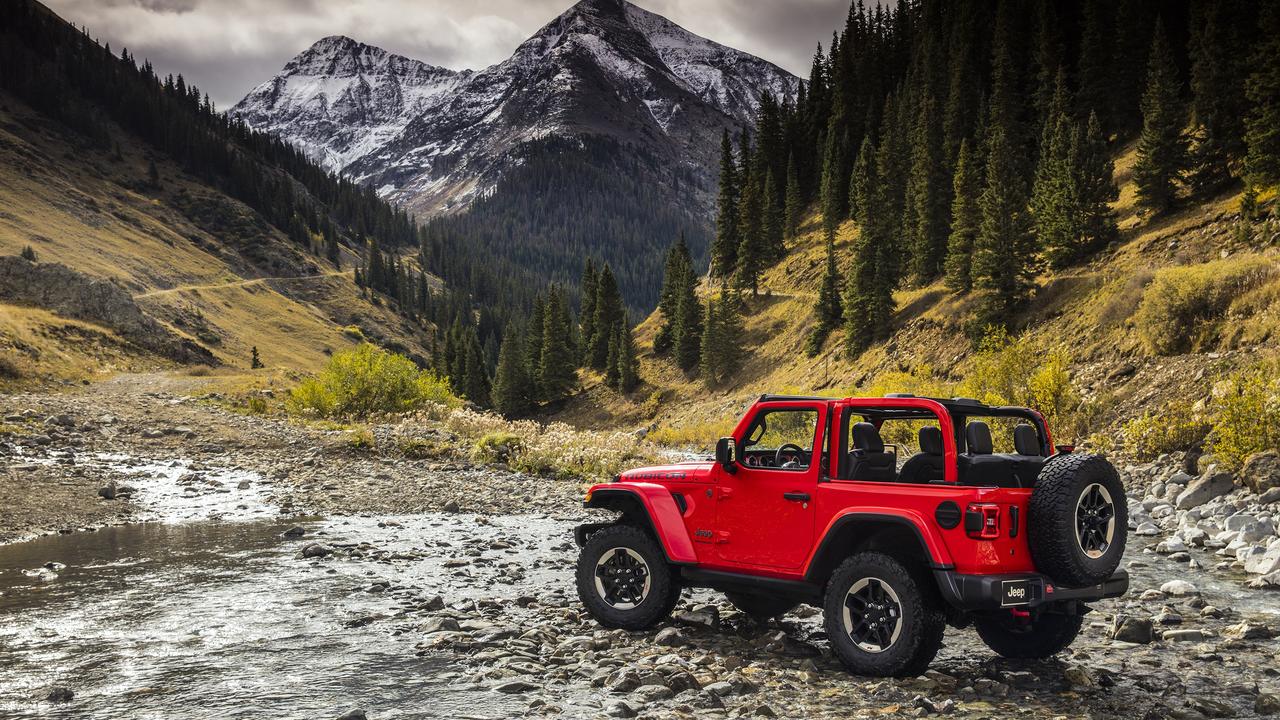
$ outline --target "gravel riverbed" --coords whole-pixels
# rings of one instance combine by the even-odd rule
[[[1275,546],[1274,502],[1248,488],[1222,485],[1180,501],[1210,470],[1180,477],[1181,457],[1123,467],[1135,529],[1125,561],[1134,581],[1127,597],[1098,603],[1076,645],[1051,661],[1019,662],[996,659],[969,629],[949,629],[942,652],[926,676],[899,681],[847,675],[828,650],[817,609],[805,607],[762,627],[739,613],[712,592],[687,590],[671,621],[645,634],[603,630],[582,613],[573,589],[572,527],[588,515],[580,506],[581,485],[475,465],[451,455],[412,460],[399,452],[354,450],[343,434],[233,413],[190,396],[163,376],[130,376],[67,393],[0,396],[8,434],[0,437],[0,455],[8,469],[0,503],[0,588],[0,608],[11,621],[0,645],[0,714],[36,717],[370,717],[922,717],[1255,717],[1280,713],[1280,594],[1267,587],[1264,559]],[[208,600],[209,623],[164,634],[165,614],[126,589],[150,584]],[[198,670],[168,665],[176,646],[210,654]],[[397,433],[450,442],[430,427],[375,428],[375,434]],[[120,614],[85,625],[83,615],[115,607]]]

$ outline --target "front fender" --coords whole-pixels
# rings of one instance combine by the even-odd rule
[[[662,547],[669,562],[676,564],[696,564],[697,557],[681,513],[668,488],[653,483],[629,482],[592,486],[583,507],[609,509],[623,511],[631,510],[643,515]]]

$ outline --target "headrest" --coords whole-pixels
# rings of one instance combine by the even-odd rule
[[[1015,427],[1014,432],[1014,442],[1016,453],[1020,455],[1035,456],[1042,456],[1042,450],[1040,440],[1036,430],[1032,425],[1022,424]]]
[[[877,428],[870,422],[860,422],[852,425],[852,432],[855,448],[870,453],[882,453],[886,450]]]
[[[988,426],[985,422],[977,421],[967,423],[966,432],[966,437],[968,453],[972,455],[990,455],[993,451],[993,440]]]
[[[921,428],[918,433],[920,451],[926,454],[940,456],[944,454],[943,438],[941,430],[935,426],[926,426]]]

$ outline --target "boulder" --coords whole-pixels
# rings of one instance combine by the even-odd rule
[[[1150,643],[1153,638],[1153,623],[1150,618],[1146,618],[1117,615],[1110,634],[1113,639],[1118,641],[1143,644]]]
[[[1247,573],[1255,575],[1266,575],[1280,570],[1280,543],[1274,543],[1262,553],[1252,552],[1243,556],[1244,568]]]
[[[1247,458],[1240,474],[1243,483],[1255,493],[1262,494],[1274,488],[1280,488],[1280,452],[1273,450],[1268,450],[1263,452],[1255,453]]]
[[[1175,505],[1178,510],[1185,510],[1200,506],[1216,498],[1230,493],[1235,487],[1233,478],[1230,473],[1218,472],[1215,467],[1194,481],[1177,497]]]
[[[303,547],[301,554],[303,558],[322,558],[331,554],[332,550],[323,544],[317,543],[313,543]]]
[[[74,694],[72,690],[63,686],[54,686],[49,692],[46,697],[47,701],[53,703],[64,703],[69,702],[74,698]]]
[[[1169,596],[1182,596],[1195,595],[1199,594],[1198,588],[1191,583],[1184,580],[1172,580],[1163,584],[1160,589],[1160,592]]]

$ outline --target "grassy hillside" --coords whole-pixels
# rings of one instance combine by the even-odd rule
[[[1118,156],[1116,178],[1122,192],[1114,207],[1122,230],[1121,239],[1086,263],[1061,273],[1041,275],[1034,299],[1013,323],[1026,349],[1040,357],[1056,352],[1067,358],[1072,387],[1094,409],[1081,426],[1064,429],[1079,439],[1178,400],[1201,401],[1208,397],[1213,381],[1231,370],[1276,354],[1280,332],[1280,238],[1276,222],[1241,220],[1239,196],[1232,192],[1149,221],[1136,213],[1130,172],[1135,156],[1131,147]],[[644,385],[630,398],[620,398],[588,376],[585,391],[560,413],[560,418],[584,425],[629,424],[654,428],[661,440],[702,444],[727,430],[745,405],[763,392],[797,392],[839,395],[937,389],[961,392],[974,369],[975,347],[964,327],[971,299],[951,293],[939,283],[897,292],[893,337],[851,360],[843,351],[841,331],[834,333],[817,357],[805,357],[802,348],[813,322],[811,310],[822,275],[824,256],[820,217],[810,217],[789,244],[788,256],[765,274],[761,296],[747,301],[745,314],[747,361],[728,388],[712,389],[679,371],[669,359],[653,356],[652,341],[662,320],[655,312],[637,328]],[[1150,312],[1185,336],[1176,351],[1159,354],[1150,343],[1168,333],[1138,311],[1146,297]],[[846,262],[858,227],[846,222],[837,234],[838,255]],[[1157,292],[1160,287],[1176,289],[1172,299]],[[1213,279],[1225,279],[1221,287],[1204,287]],[[1275,203],[1268,199],[1263,214]]]
[[[257,346],[266,365],[311,370],[320,367],[329,353],[369,336],[423,357],[429,339],[423,328],[362,297],[349,272],[304,252],[247,206],[184,174],[178,166],[122,131],[113,132],[119,150],[102,151],[8,95],[0,95],[0,255],[13,255],[30,246],[40,263],[61,263],[90,276],[112,279],[132,294],[139,307],[167,327],[209,349],[218,361],[233,368],[249,368],[252,347]],[[111,372],[167,365],[123,341],[106,328],[58,317],[39,309],[0,305],[0,354],[14,373],[26,379],[83,379]],[[160,182],[152,183],[148,173],[151,159],[156,163]],[[342,267],[350,268],[355,259],[347,254]]]

